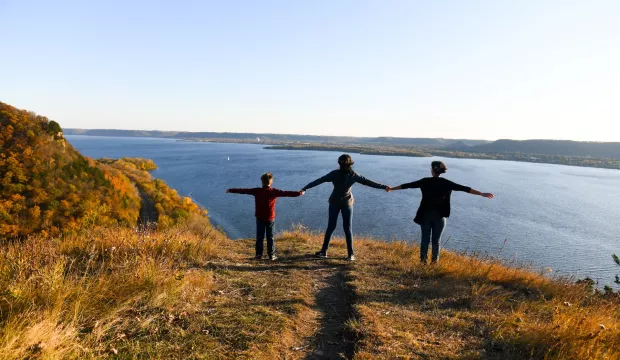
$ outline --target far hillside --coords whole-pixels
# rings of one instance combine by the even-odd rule
[[[66,129],[65,134],[70,135],[104,136],[125,137],[151,137],[185,139],[200,140],[216,140],[228,142],[251,142],[273,144],[292,142],[327,143],[336,144],[374,144],[420,146],[446,146],[455,143],[461,142],[468,145],[475,145],[489,143],[485,140],[459,139],[427,138],[374,137],[325,136],[286,134],[209,132],[193,132],[171,131],[145,130],[90,129]]]
[[[305,146],[315,149],[320,146],[338,147],[338,145],[364,147],[364,153],[387,153],[389,149],[398,147],[413,150],[417,153],[425,153],[429,155],[465,157],[464,154],[453,154],[450,152],[459,152],[468,153],[477,158],[496,158],[492,156],[484,156],[480,154],[518,154],[577,157],[582,158],[613,159],[620,159],[620,142],[585,142],[562,140],[512,140],[504,139],[495,141],[464,139],[422,138],[385,137],[314,136],[310,135],[243,133],[198,132],[165,131],[149,130],[78,129],[66,129],[65,134],[74,135],[129,137],[148,137],[171,138],[198,141],[257,143],[271,145],[284,145],[298,149]],[[512,156],[511,160],[524,161],[523,158]],[[611,166],[598,164],[594,166],[616,168],[616,166]],[[589,166],[581,161],[577,161],[578,165]],[[554,163],[564,163],[561,161],[542,161]],[[397,153],[403,153],[400,149]]]
[[[526,140],[520,141],[503,139],[491,143],[472,146],[463,143],[452,145],[452,149],[476,153],[521,153],[586,157],[590,157],[620,159],[620,142],[584,142],[561,140]]]

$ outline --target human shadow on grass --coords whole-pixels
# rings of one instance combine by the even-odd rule
[[[325,285],[316,294],[316,308],[322,314],[321,321],[321,327],[318,333],[318,337],[314,339],[314,347],[311,353],[306,356],[304,360],[348,359],[352,359],[354,355],[357,338],[347,327],[347,322],[356,318],[353,306],[356,300],[355,292],[350,283],[350,276],[346,270],[336,272],[322,280]]]
[[[475,297],[471,297],[471,290],[456,281],[438,285],[427,284],[420,286],[409,286],[399,289],[379,289],[358,295],[358,301],[365,303],[381,303],[388,306],[385,312],[382,311],[380,316],[386,316],[389,323],[389,316],[403,316],[400,311],[393,311],[402,305],[401,310],[411,310],[417,313],[416,317],[427,316],[441,322],[442,314],[453,314],[462,313],[471,315],[462,319],[470,319],[471,323],[461,323],[455,331],[455,336],[461,336],[465,339],[472,337],[479,337],[481,342],[472,342],[466,350],[477,352],[480,359],[513,359],[528,358],[528,350],[526,345],[518,349],[508,341],[499,341],[492,336],[493,324],[475,317],[478,312]],[[424,357],[424,353],[419,355]]]
[[[469,297],[464,293],[458,292],[453,288],[435,289],[435,290],[407,287],[403,289],[396,289],[374,290],[367,293],[359,298],[365,302],[382,303],[401,306],[411,305],[416,304],[424,308],[428,306],[429,309],[460,309],[469,308],[471,304]]]
[[[207,270],[222,270],[246,272],[278,271],[287,270],[308,270],[331,269],[347,267],[348,263],[334,261],[334,259],[322,259],[314,257],[310,255],[299,255],[301,256],[282,257],[275,261],[265,260],[256,260],[252,258],[248,263],[233,264],[229,263],[222,264],[210,262],[202,267]]]
[[[496,299],[510,300],[541,299],[536,293],[525,294],[523,288],[508,286],[499,282],[487,281],[473,277],[454,277],[444,273],[439,276],[429,276],[423,275],[416,277],[393,279],[388,282],[380,278],[375,279],[376,285],[374,290],[370,290],[361,295],[363,301],[372,302],[378,302],[396,305],[408,305],[413,304],[424,305],[428,304],[430,308],[443,309],[462,309],[475,307],[473,292],[477,286],[483,285],[484,296]]]
[[[486,284],[494,286],[500,291],[507,293],[511,293],[510,298],[515,299],[538,299],[543,297],[548,300],[553,297],[552,289],[538,288],[535,284],[531,283],[526,280],[521,280],[517,277],[497,280],[490,279],[487,275],[492,270],[495,265],[486,265],[489,271],[475,274],[463,274],[446,271],[440,267],[435,267],[432,265],[424,265],[422,268],[411,271],[403,271],[397,267],[383,266],[379,263],[372,263],[368,264],[373,267],[373,272],[380,272],[388,276],[391,282],[403,284],[406,287],[411,287],[411,291],[418,292],[422,289],[417,288],[412,283],[426,287],[430,286],[433,292],[447,291],[448,295],[455,292],[454,287],[464,287],[470,290],[471,284]],[[437,286],[428,285],[437,281]],[[396,299],[402,299],[399,295]]]
[[[337,256],[331,256],[328,258],[320,258],[312,254],[290,255],[288,251],[280,255],[277,261],[286,263],[287,262],[325,262],[342,261],[348,259],[344,255],[339,257]]]
[[[290,315],[296,314],[299,310],[298,305],[301,305],[307,308],[311,306],[306,300],[295,298],[297,299],[273,300],[269,300],[263,301],[258,303],[259,305],[268,307],[278,309],[283,312]]]

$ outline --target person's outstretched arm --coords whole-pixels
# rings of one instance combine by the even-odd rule
[[[277,189],[274,189],[275,196],[278,197],[298,197],[304,194],[304,191],[285,191]]]
[[[451,182],[450,181],[452,191],[459,191],[466,192],[470,194],[481,196],[489,199],[494,198],[494,194],[490,193],[484,193],[466,186],[465,186]]]
[[[358,174],[356,174],[355,179],[356,182],[373,188],[387,190],[385,191],[389,191],[389,186],[377,183]]]
[[[244,194],[253,195],[255,194],[255,189],[251,188],[252,189],[242,188],[231,188],[226,190],[226,194],[227,193]]]
[[[470,194],[477,195],[487,198],[491,199],[494,198],[494,194],[490,193],[486,193],[480,192],[474,189],[470,189],[469,192]]]
[[[416,188],[420,188],[422,183],[423,179],[420,180],[408,183],[403,184],[395,187],[392,187],[391,190],[399,190]]]
[[[324,176],[313,181],[302,188],[301,192],[304,192],[309,189],[317,186],[323,183],[331,181],[333,172],[330,172]]]

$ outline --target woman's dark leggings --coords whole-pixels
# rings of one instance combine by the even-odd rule
[[[353,248],[352,227],[353,206],[330,204],[329,207],[329,215],[328,226],[325,234],[324,241],[321,252],[326,253],[327,252],[332,235],[337,225],[337,221],[339,213],[342,212],[343,223],[343,227],[345,235],[348,253],[349,256],[354,254]]]
[[[437,262],[439,259],[441,237],[446,225],[446,218],[441,216],[437,212],[433,212],[426,215],[422,222],[421,227],[422,236],[421,240],[420,255],[421,262],[426,263],[429,244],[432,239],[432,262]]]

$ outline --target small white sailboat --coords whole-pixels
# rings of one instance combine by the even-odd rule
[[[230,161],[230,157],[227,157],[227,160]]]

